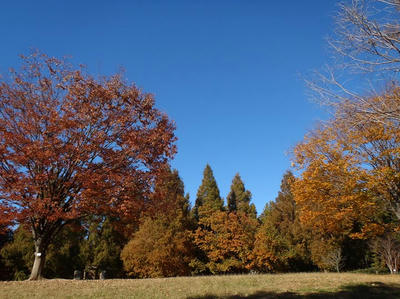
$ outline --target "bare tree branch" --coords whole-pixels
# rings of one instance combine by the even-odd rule
[[[339,13],[336,18],[336,26],[333,37],[327,41],[333,52],[333,60],[324,70],[315,72],[311,79],[305,80],[311,92],[312,98],[321,104],[331,108],[336,112],[338,107],[346,106],[356,114],[362,115],[364,118],[357,118],[358,122],[364,120],[383,123],[396,121],[400,124],[400,99],[396,98],[380,97],[381,101],[376,102],[372,105],[366,98],[375,97],[390,90],[398,84],[400,72],[400,0],[352,0],[339,4]]]

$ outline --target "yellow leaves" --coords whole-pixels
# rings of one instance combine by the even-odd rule
[[[132,240],[126,245],[122,251],[121,256],[124,264],[124,268],[130,276],[149,277],[155,277],[183,275],[188,275],[190,272],[189,265],[193,252],[189,238],[189,233],[184,227],[171,225],[167,219],[159,218],[155,219],[147,218],[140,226],[139,230],[135,234]]]
[[[376,223],[366,223],[363,227],[361,231],[362,232],[358,232],[350,234],[350,238],[351,237],[355,239],[367,239],[376,236],[382,235],[385,231],[385,225]]]
[[[300,216],[301,222],[305,225],[326,233],[334,233],[351,231],[355,220],[360,218],[355,212],[360,212],[362,206],[366,199],[363,193],[357,193],[364,188],[363,178],[363,171],[358,168],[357,161],[352,154],[345,151],[341,147],[332,137],[325,134],[321,136],[314,134],[313,138],[308,141],[311,143],[304,143],[299,150],[305,150],[307,147],[308,162],[305,166],[300,178],[292,185],[292,190],[300,211]],[[329,133],[333,133],[331,129]]]
[[[200,219],[199,226],[194,235],[194,243],[202,250],[206,253],[208,260],[207,267],[214,273],[220,273],[245,270],[249,262],[249,256],[253,248],[254,236],[258,224],[257,220],[252,218],[241,212],[230,212],[219,211],[209,214],[209,217]]]
[[[302,173],[293,185],[292,190],[299,209],[301,222],[305,225],[322,234],[330,234],[348,236],[355,238],[363,238],[381,233],[384,212],[390,218],[393,214],[400,215],[399,208],[392,208],[400,205],[400,132],[396,123],[389,120],[378,122],[364,118],[343,106],[337,108],[335,117],[323,125],[320,125],[304,137],[303,141],[294,148],[294,163]],[[362,105],[380,105],[398,103],[398,98],[399,89],[397,88],[379,98],[366,98]]]

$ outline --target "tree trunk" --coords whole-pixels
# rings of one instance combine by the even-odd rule
[[[35,241],[35,257],[34,262],[29,280],[38,280],[42,278],[42,271],[44,267],[47,247],[48,246],[44,246],[44,243],[42,239],[39,239]]]

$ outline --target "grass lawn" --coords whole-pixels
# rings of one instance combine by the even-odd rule
[[[82,281],[77,281],[60,279],[36,281],[10,282],[0,282],[0,298],[118,298],[244,298],[360,298],[364,299],[371,298],[400,298],[400,275],[380,275],[345,273],[341,274],[331,273],[298,273],[292,274],[239,275],[219,276],[187,277],[152,279],[122,279]]]

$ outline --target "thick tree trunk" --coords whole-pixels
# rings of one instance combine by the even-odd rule
[[[46,254],[47,246],[45,246],[43,240],[39,239],[35,241],[35,257],[34,262],[29,280],[38,280],[42,278],[42,271],[44,267]]]
[[[47,250],[49,245],[53,240],[54,237],[67,222],[60,219],[53,222],[49,222],[45,219],[40,219],[38,220],[32,219],[32,228],[31,226],[35,247],[35,257],[34,262],[29,280],[38,280],[42,278],[42,272],[44,268]]]

